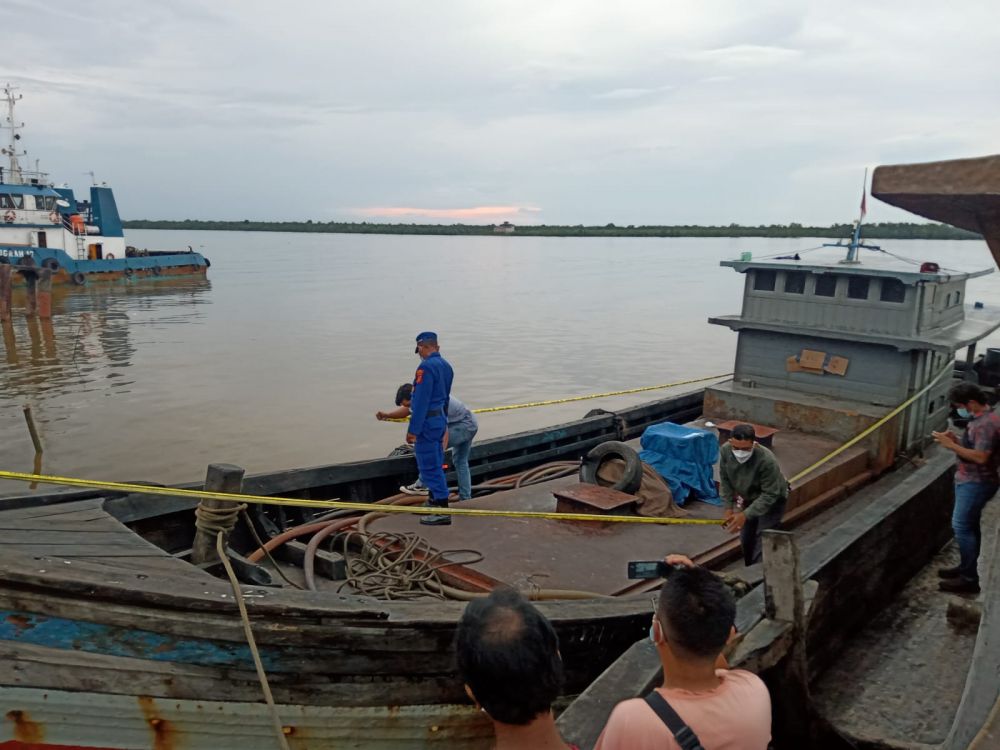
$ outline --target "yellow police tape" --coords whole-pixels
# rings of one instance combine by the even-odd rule
[[[363,511],[383,513],[424,514],[513,518],[528,518],[670,525],[720,525],[721,519],[663,518],[636,516],[624,516],[578,513],[553,513],[534,511],[513,511],[451,507],[437,508],[348,502],[336,500],[319,500],[271,497],[152,486],[6,471],[0,471],[0,479],[60,485],[118,492],[171,497],[183,497],[282,506],[294,506],[318,509]],[[794,475],[789,481],[794,483],[837,456],[889,422],[931,389],[954,367],[950,363],[930,383],[869,427],[810,466]]]
[[[6,471],[0,471],[0,478],[37,483],[54,484],[92,489],[148,495],[216,500],[270,505],[306,507],[315,509],[364,511],[381,513],[438,514],[514,518],[538,518],[554,520],[571,520],[628,523],[719,525],[723,521],[716,519],[662,518],[622,516],[580,513],[555,513],[532,511],[512,511],[450,507],[444,508],[357,503],[334,500],[313,500],[293,498],[283,498],[152,486]]]
[[[901,413],[932,388],[948,373],[954,370],[953,364],[949,363],[930,383],[876,422],[810,466],[797,473],[788,482],[793,483],[803,478],[817,468],[831,460],[883,426]]]
[[[471,411],[476,414],[490,413],[568,403],[658,390],[727,377],[733,373],[726,373],[664,384],[579,396],[491,407],[472,409]],[[381,421],[394,422],[408,422],[408,418],[394,418]]]

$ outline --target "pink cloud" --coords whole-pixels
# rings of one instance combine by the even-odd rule
[[[389,218],[447,219],[461,221],[470,220],[491,221],[495,219],[508,220],[527,214],[541,212],[541,208],[530,206],[480,206],[461,208],[425,208],[398,206],[352,208],[350,212],[360,216],[373,216]]]

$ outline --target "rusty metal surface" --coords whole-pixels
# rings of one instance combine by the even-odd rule
[[[568,503],[579,508],[582,512],[627,511],[625,507],[636,502],[635,496],[606,487],[585,483],[578,483],[556,489],[553,493],[557,500],[564,500]]]
[[[983,234],[996,261],[1000,266],[1000,154],[977,158],[950,160],[916,164],[889,165],[877,167],[874,171],[871,190],[873,196],[885,202],[924,217]]]
[[[554,520],[453,517],[452,526],[422,527],[416,517],[391,516],[375,520],[370,527],[373,531],[415,532],[425,537],[438,550],[469,548],[483,552],[485,559],[473,567],[481,573],[514,586],[584,590],[609,595],[628,586],[627,562],[631,560],[655,560],[671,552],[699,556],[734,538],[717,526],[656,526],[645,524],[584,523]],[[552,493],[577,484],[576,478],[566,478],[464,502],[461,507],[521,510],[554,511],[557,503]],[[836,442],[816,436],[786,431],[776,434],[774,451],[787,477],[792,475],[838,447]],[[821,484],[825,477],[854,472],[865,450],[854,447],[814,474],[810,480]],[[693,518],[721,518],[723,508],[696,501],[685,506]]]
[[[264,704],[164,699],[78,692],[0,687],[0,704],[6,708],[5,722],[0,723],[0,748],[150,748],[157,750],[218,750],[223,747],[244,750],[272,750],[277,746],[269,716]],[[447,748],[451,750],[484,750],[493,744],[493,729],[487,718],[471,706],[442,705],[365,708],[278,706],[291,750],[313,750],[371,748],[378,750],[402,750],[412,748]]]

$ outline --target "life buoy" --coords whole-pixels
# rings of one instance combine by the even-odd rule
[[[161,267],[157,266],[153,266],[152,269],[152,275],[156,276],[160,276],[162,271]]]
[[[112,253],[108,253],[104,255],[104,259],[109,259],[107,260],[115,259],[115,255]]]
[[[53,210],[49,214],[49,218],[51,222],[55,224],[60,222],[59,217],[59,213]]]
[[[71,280],[75,285],[82,286],[86,284],[86,277],[83,273],[78,271],[72,274]]]
[[[8,224],[14,223],[17,217],[15,211],[9,210],[4,213],[3,218],[4,222]]]

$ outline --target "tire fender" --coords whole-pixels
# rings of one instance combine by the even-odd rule
[[[606,441],[593,448],[585,457],[580,467],[580,481],[585,483],[598,484],[597,475],[599,468],[606,459],[619,458],[625,462],[625,468],[621,479],[612,485],[612,489],[630,494],[634,494],[639,488],[642,480],[642,463],[636,451],[624,443],[617,441]]]
[[[71,277],[72,281],[75,285],[82,286],[86,284],[86,276],[80,271],[73,273]]]

